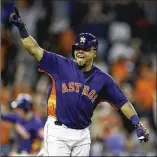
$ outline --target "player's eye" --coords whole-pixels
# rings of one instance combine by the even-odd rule
[[[90,51],[90,49],[83,47],[76,47],[76,49],[74,50],[79,51],[81,50],[86,52]]]

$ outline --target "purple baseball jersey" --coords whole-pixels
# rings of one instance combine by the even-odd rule
[[[83,72],[77,65],[73,60],[65,58],[61,56],[45,50],[42,58],[38,65],[39,72],[44,72],[49,75],[52,80],[52,85],[51,83],[48,98],[48,116],[52,116],[58,120],[63,124],[70,128],[79,129],[83,129],[87,127],[91,124],[91,119],[94,110],[97,105],[102,101],[106,101],[110,103],[114,108],[118,109],[128,101],[126,97],[122,92],[114,81],[111,76],[103,72],[97,67],[93,66],[91,71],[87,72]]]

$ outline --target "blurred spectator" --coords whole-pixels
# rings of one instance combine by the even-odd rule
[[[100,57],[99,53],[99,49],[98,52],[96,53],[98,53],[95,59],[94,64],[104,72],[108,72],[108,67],[104,61],[102,57]]]
[[[73,28],[75,32],[77,32],[77,28],[80,24],[82,21],[82,20],[87,12],[88,10],[88,2],[84,0],[83,1],[75,0],[76,1],[71,1],[70,6],[70,24],[72,28],[72,30]]]
[[[82,26],[81,30],[78,32],[82,32],[84,30],[86,32],[88,31],[97,36],[97,38],[105,38],[105,25],[109,20],[106,14],[103,13],[103,9],[104,3],[101,1],[89,1],[88,4],[88,8],[87,12],[84,16],[84,18],[82,20],[80,25],[77,26]]]
[[[16,98],[18,94],[23,93],[27,93],[31,95],[32,95],[32,90],[30,86],[26,83],[24,82],[20,82],[22,83],[18,83],[14,84],[13,88],[12,89],[12,93],[13,91],[12,95],[12,99],[15,99]]]
[[[62,55],[66,57],[68,57],[68,55],[71,56],[72,46],[73,42],[74,44],[75,38],[76,36],[74,31],[71,29],[70,29],[66,30],[67,31],[61,33],[59,36],[59,49]]]
[[[35,32],[36,34],[38,44],[42,47],[46,49],[49,49],[49,45],[51,40],[50,39],[51,34],[50,33],[50,29],[51,21],[53,20],[54,16],[53,8],[53,4],[51,0],[47,0],[46,4],[44,0],[42,0],[38,2],[40,2],[39,8],[40,12],[38,12],[38,18],[35,24],[36,28]]]
[[[156,88],[156,72],[154,70],[152,62],[147,58],[145,61],[143,57],[143,64],[142,62],[138,69],[138,78],[135,83],[135,96],[136,100],[141,107],[142,110],[149,109],[151,109],[153,104],[153,98]]]
[[[122,43],[128,43],[131,39],[131,29],[130,27],[127,23],[123,22],[115,21],[113,22],[112,22],[109,28],[109,33],[108,31],[109,35],[109,39],[111,43],[117,43],[115,42]]]
[[[119,115],[114,111],[113,113],[113,111],[108,115],[104,116],[104,118],[100,120],[102,121],[101,125],[102,124],[104,128],[103,129],[103,138],[105,143],[104,147],[105,145],[104,151],[106,151],[110,152],[115,155],[119,155],[120,153],[124,152],[129,149],[130,149],[131,145],[126,137],[128,137],[125,135],[127,135],[123,126]]]
[[[92,141],[91,151],[91,155],[89,156],[102,156],[103,154],[103,140],[102,140],[98,138],[94,139]]]
[[[1,121],[1,135],[4,135],[2,136],[1,137],[1,155],[4,156],[8,156],[11,151],[12,145],[12,141],[13,139],[12,134],[13,124],[9,123],[10,122]]]
[[[153,106],[152,111],[153,109],[153,116],[156,129],[157,131],[157,117],[156,119],[157,115],[157,101],[155,100],[157,100],[156,96],[156,92],[155,90],[154,99]]]
[[[129,77],[129,72],[131,72],[132,72],[133,69],[131,69],[131,71],[129,71],[128,67],[127,66],[128,61],[123,58],[119,58],[117,61],[113,62],[110,66],[110,73],[120,87],[121,82],[128,79]]]
[[[116,20],[121,22],[125,22],[129,24],[132,28],[134,28],[137,20],[145,18],[144,17],[144,13],[143,8],[139,7],[139,6],[135,0],[126,1],[122,1],[120,0],[116,2],[114,7],[116,15]]]
[[[153,24],[156,24],[157,22],[157,2],[155,0],[149,1],[140,1],[136,0],[136,1],[139,5],[140,7],[144,9],[144,12],[146,17],[149,21],[150,22]]]
[[[19,1],[17,0],[16,2],[16,6],[17,6],[21,16],[27,25],[27,28],[30,34],[34,37],[36,35],[35,33],[36,31],[35,24],[40,16],[38,16],[39,14],[39,8],[40,10],[39,4],[41,4],[37,1],[33,0],[25,0]]]
[[[16,66],[17,46],[16,48],[15,42],[14,44],[11,40],[12,37],[10,31],[8,30],[3,29],[2,31],[1,38],[1,74],[4,85],[4,86],[7,85],[12,85],[14,81],[15,73],[17,67]]]
[[[8,112],[10,109],[10,105],[9,107],[11,99],[10,96],[11,98],[11,93],[10,92],[11,88],[9,86],[7,87],[3,86],[2,82],[1,84],[0,99],[1,108],[3,112]]]
[[[54,34],[58,34],[62,32],[63,32],[70,27],[69,11],[68,8],[69,10],[69,2],[64,0],[60,1],[56,1],[56,0],[50,2],[53,4],[53,9],[52,7],[54,15],[53,17],[54,17],[53,19],[50,27],[50,31]]]
[[[107,40],[107,35],[106,33],[108,28],[108,24],[111,20],[111,18],[108,12],[110,11],[104,13],[103,8],[104,10],[105,4],[107,7],[107,3],[105,3],[102,1],[88,1],[88,8],[86,13],[85,13],[83,18],[79,25],[77,27],[76,33],[85,32],[89,32],[93,34],[97,37],[99,44],[98,46],[99,50],[99,55],[102,56],[104,54],[107,47],[107,43],[106,38]]]
[[[140,65],[138,69],[138,77],[135,83],[135,97],[136,101],[139,106],[140,110],[140,114],[142,117],[146,117],[148,118],[150,123],[153,127],[155,130],[154,121],[152,110],[154,101],[154,95],[156,91],[156,72],[154,70],[152,62],[148,58],[146,59],[143,58],[143,62]]]
[[[24,152],[29,153],[36,153],[39,151],[42,139],[43,139],[43,124],[41,120],[33,114],[32,109],[32,97],[29,95],[24,93],[20,93],[16,98],[11,104],[12,110],[13,108],[13,113],[2,114],[1,117],[2,120],[12,123],[15,126],[17,133],[16,137],[14,138],[14,142],[10,155],[14,155],[16,153],[20,153]]]
[[[129,44],[131,41],[131,30],[130,26],[126,23],[118,22],[112,22],[109,28],[109,39],[111,43],[111,48],[109,49],[108,56],[109,63],[111,63],[117,60],[121,57],[123,57],[125,59],[130,59],[134,58],[136,54],[135,55],[134,49],[133,49],[131,44]]]

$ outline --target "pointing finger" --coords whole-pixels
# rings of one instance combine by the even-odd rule
[[[19,16],[19,12],[17,8],[15,6],[14,11],[15,9],[15,13],[18,17]]]

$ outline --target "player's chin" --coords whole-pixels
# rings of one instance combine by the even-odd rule
[[[83,61],[77,61],[77,64],[80,66],[84,66],[85,64],[85,62]]]

